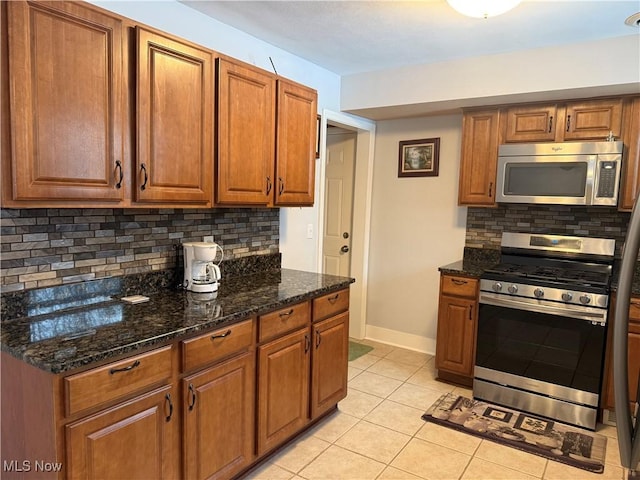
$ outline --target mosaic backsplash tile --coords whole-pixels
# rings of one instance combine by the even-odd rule
[[[215,241],[223,246],[226,260],[258,255],[279,254],[279,210],[263,208],[238,208],[231,209],[0,209],[1,259],[0,268],[2,292],[14,291],[73,283],[100,278],[174,269],[176,265],[177,246],[184,241],[202,241],[204,236],[212,235]]]

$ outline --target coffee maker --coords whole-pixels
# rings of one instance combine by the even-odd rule
[[[221,278],[221,274],[219,265],[223,257],[223,251],[221,246],[213,242],[183,242],[184,256],[184,281],[183,285],[186,290],[197,293],[208,293],[217,291],[219,282]],[[215,261],[219,249],[220,253],[220,259],[216,264]]]

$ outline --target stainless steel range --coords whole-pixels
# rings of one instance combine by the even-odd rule
[[[536,234],[504,233],[502,238],[501,263],[482,274],[480,282],[478,329],[473,389],[474,397],[589,429],[595,429],[602,380],[610,283],[615,247],[615,240]]]

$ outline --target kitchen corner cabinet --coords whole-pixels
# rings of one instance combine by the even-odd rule
[[[442,274],[440,282],[440,295],[439,299],[435,363],[439,378],[468,386],[472,384],[475,359],[475,348],[477,329],[478,301],[477,296],[478,280],[473,278]]]
[[[137,165],[135,187],[135,201],[145,203],[185,203],[211,206],[213,195],[213,54],[208,50],[184,43],[137,26]]]
[[[640,377],[640,296],[632,296],[629,307],[628,342],[628,373],[630,404],[631,411],[633,411],[634,405],[637,400],[638,385],[638,381]],[[606,373],[603,388],[603,399],[600,406],[605,409],[615,409],[615,400],[613,382],[612,340],[614,312],[616,307],[614,298],[613,306],[610,313],[610,322],[608,328],[608,336],[606,365]]]
[[[14,1],[6,2],[8,46],[8,65],[9,77],[6,85],[10,107],[10,158],[4,159],[3,176],[11,176],[11,182],[5,182],[3,204],[13,207],[12,201],[94,201],[116,206],[125,199],[124,176],[129,170],[124,158],[123,135],[126,122],[123,99],[123,22],[118,18],[95,10],[76,2],[31,2]]]
[[[635,200],[640,193],[640,97],[635,97],[627,100],[625,107],[624,129],[622,133],[622,138],[624,143],[623,162],[623,168],[621,180],[619,204],[618,206],[620,210],[631,211]]]
[[[216,176],[216,205],[312,206],[314,200],[317,94],[315,90],[275,76],[270,73],[243,63],[222,58],[217,61],[218,122]]]
[[[462,131],[461,163],[459,181],[458,204],[464,205],[495,206],[495,184],[496,180],[498,148],[500,142],[499,135],[499,128],[500,112],[497,108],[484,110],[466,111],[463,116]]]

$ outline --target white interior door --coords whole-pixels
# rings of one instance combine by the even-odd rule
[[[328,127],[326,141],[325,207],[323,245],[323,273],[345,276],[350,276],[352,241],[354,173],[357,134],[337,127]]]

